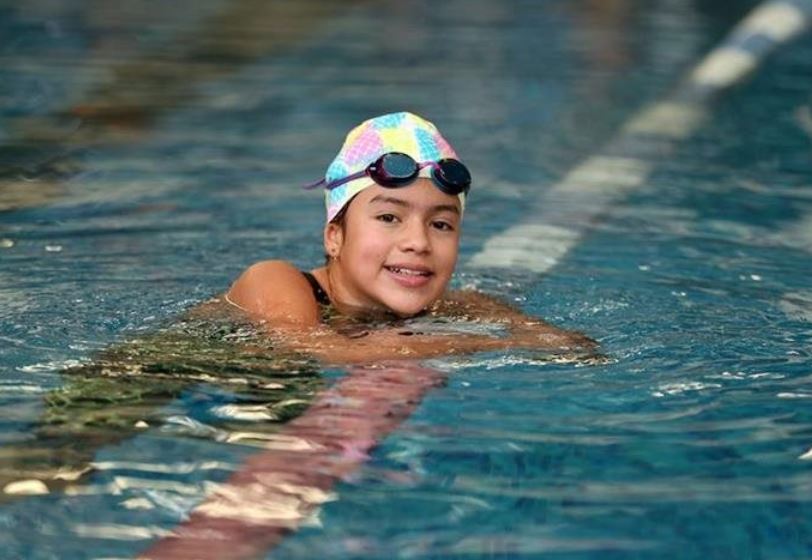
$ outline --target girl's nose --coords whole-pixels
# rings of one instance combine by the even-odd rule
[[[409,251],[417,253],[426,253],[430,251],[430,244],[429,233],[426,225],[416,220],[406,224],[400,244],[401,249],[405,251]]]

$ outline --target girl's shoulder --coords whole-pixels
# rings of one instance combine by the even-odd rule
[[[255,263],[249,266],[238,279],[238,281],[244,277],[254,279],[263,279],[266,277],[293,277],[297,275],[301,275],[301,271],[290,262],[282,260],[263,260]]]
[[[227,301],[255,317],[279,324],[295,324],[310,326],[318,324],[320,320],[319,309],[309,282],[298,268],[289,262],[280,260],[268,260],[258,262],[248,267],[235,281],[225,295]]]

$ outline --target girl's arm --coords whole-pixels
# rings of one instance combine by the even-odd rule
[[[535,349],[584,350],[594,349],[597,345],[596,341],[578,332],[561,329],[538,318],[526,314],[519,309],[493,296],[476,291],[456,291],[450,293],[436,305],[436,313],[477,321],[503,323],[509,329],[511,345],[506,347]]]
[[[283,345],[311,355],[326,363],[341,364],[361,363],[395,359],[415,359],[511,349],[522,349],[552,351],[590,350],[596,347],[596,342],[580,333],[560,329],[537,318],[526,315],[519,310],[490,296],[475,292],[456,292],[445,298],[431,310],[432,315],[454,318],[475,322],[498,323],[505,325],[506,334],[502,336],[466,333],[435,335],[416,332],[413,327],[379,326],[367,330],[346,335],[325,326],[305,328],[269,326],[269,332]]]
[[[463,333],[440,336],[412,332],[405,328],[378,326],[362,333],[345,335],[320,323],[318,306],[302,273],[289,263],[278,261],[265,261],[252,266],[236,281],[224,298],[244,312],[256,322],[265,325],[271,335],[279,345],[317,358],[326,363],[342,364],[406,358],[414,359],[516,348],[539,350],[561,350],[588,349],[595,346],[594,341],[578,333],[564,331],[523,313],[519,310],[491,296],[471,291],[451,292],[431,308],[430,314],[442,317],[460,318],[466,321],[500,323],[506,326],[506,337]]]
[[[378,327],[360,334],[350,335],[341,334],[327,327],[308,329],[268,327],[269,333],[279,345],[310,355],[325,363],[334,364],[357,364],[397,359],[416,359],[503,349],[517,346],[508,340],[484,335],[461,334],[454,336],[444,336],[417,334],[406,328]],[[543,347],[539,343],[535,347]]]

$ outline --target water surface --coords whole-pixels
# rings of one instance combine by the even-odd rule
[[[319,176],[349,127],[374,114],[407,108],[439,124],[477,178],[466,214],[462,263],[493,235],[527,216],[525,203],[598,148],[643,104],[667,94],[697,59],[754,3],[737,1],[723,11],[697,2],[446,2],[277,3],[212,1],[166,5],[143,1],[113,10],[94,1],[1,3],[0,138],[0,394],[3,448],[16,450],[35,436],[54,396],[77,383],[65,370],[164,330],[187,309],[222,291],[248,262],[283,257],[305,268],[320,263],[321,200],[296,187]],[[812,92],[809,85],[812,44],[807,36],[777,53],[754,79],[719,99],[706,126],[659,163],[645,185],[586,228],[585,239],[546,275],[462,267],[454,283],[495,293],[563,327],[582,330],[600,341],[608,363],[564,363],[531,353],[499,353],[431,361],[449,379],[434,390],[304,528],[271,553],[277,558],[731,558],[803,558],[811,555],[810,464],[805,455],[812,446],[810,371],[812,292],[807,281],[812,243]],[[156,424],[100,446],[91,454],[96,469],[78,491],[12,499],[0,506],[0,547],[8,558],[130,558],[172,529],[217,481],[227,478],[257,447],[222,439],[223,407],[247,404],[245,392],[190,373],[187,359],[183,382],[160,393]],[[196,354],[212,370],[223,333]],[[343,375],[323,368],[309,378],[317,387]],[[115,388],[82,393],[111,399],[123,389]]]

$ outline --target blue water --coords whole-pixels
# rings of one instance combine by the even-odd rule
[[[20,449],[45,411],[45,396],[67,382],[60,368],[159,328],[191,306],[223,290],[247,263],[274,256],[311,268],[321,261],[321,198],[295,187],[319,176],[349,127],[368,116],[395,109],[411,109],[436,121],[470,164],[477,181],[466,214],[461,263],[512,222],[531,219],[524,204],[601,146],[640,106],[665,94],[754,2],[727,2],[724,10],[696,2],[538,2],[356,3],[339,13],[274,12],[252,2],[187,3],[161,10],[144,1],[121,13],[77,1],[0,3],[0,166],[0,437],[5,449]],[[812,461],[800,458],[812,447],[811,291],[808,281],[812,248],[812,41],[808,36],[783,48],[750,80],[717,100],[707,124],[656,165],[645,184],[589,225],[581,242],[545,275],[461,267],[454,285],[475,286],[513,301],[530,313],[597,338],[608,364],[559,363],[532,353],[498,353],[434,360],[431,365],[448,373],[448,384],[431,392],[406,422],[383,442],[310,523],[269,554],[274,558],[806,558],[812,555]],[[223,480],[254,449],[205,437],[210,408],[234,398],[222,387],[194,381],[160,408],[167,425],[100,447],[93,458],[101,466],[76,495],[55,493],[0,502],[0,557],[29,559],[132,558],[181,519],[205,494],[208,482]],[[155,79],[155,60],[171,68]]]

